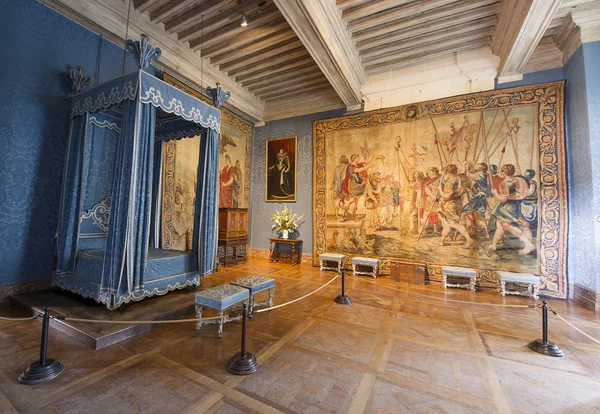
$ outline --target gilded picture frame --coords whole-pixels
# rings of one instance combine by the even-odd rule
[[[461,266],[477,270],[477,284],[484,287],[497,287],[497,271],[532,273],[541,277],[541,294],[558,298],[567,298],[567,277],[566,278],[567,224],[565,133],[564,133],[564,81],[562,81],[463,95],[313,122],[313,139],[314,139],[313,264],[318,265],[319,255],[326,252],[339,252],[351,256],[368,256],[381,258],[381,271],[388,271],[391,260],[406,260],[427,263],[429,279],[440,282],[442,266]],[[461,188],[463,177],[474,176],[481,164],[483,182],[488,182],[487,195],[462,191],[462,205],[455,206],[456,217],[449,232],[443,229],[452,220],[451,202],[460,203],[460,197],[439,197],[447,187],[450,191],[448,194],[460,194],[451,188]],[[426,192],[425,184],[436,178],[435,170],[428,182],[428,172],[435,162],[439,171],[433,196],[428,203],[422,201]],[[532,203],[536,208],[527,210],[523,205],[527,190],[533,195]],[[535,215],[535,223],[527,226],[520,222],[526,214]],[[511,202],[513,194],[521,194],[519,185],[523,184],[523,197]],[[472,216],[474,234],[465,231]],[[480,197],[480,205],[475,207],[471,197]],[[474,210],[483,211],[479,225]],[[439,224],[430,218],[437,215]],[[454,187],[449,178],[456,177]],[[471,186],[475,178],[466,181]],[[391,225],[383,222],[397,220]],[[454,164],[448,173],[448,164]]]
[[[296,202],[297,186],[297,136],[290,136],[288,137],[266,140],[266,154],[265,158],[266,162],[265,171],[266,182],[265,201],[278,203],[287,202]]]

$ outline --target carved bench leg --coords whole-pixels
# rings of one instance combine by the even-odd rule
[[[505,281],[501,281],[501,295],[504,297],[506,294],[506,283]]]
[[[375,280],[378,276],[378,267],[374,266],[376,267],[373,267],[373,277]]]
[[[475,278],[471,278],[470,281],[470,290],[473,292],[477,291],[476,290],[476,280]]]
[[[533,298],[536,300],[540,299],[539,298],[539,284],[534,284],[533,294]]]
[[[273,306],[274,293],[275,287],[273,287],[269,289],[269,295],[268,302],[268,306],[271,307]]]
[[[199,305],[196,305],[196,318],[200,319],[196,322],[196,330],[200,330],[202,326],[202,320],[201,322],[202,316],[202,314],[203,306]]]
[[[353,276],[356,276],[357,274],[357,265],[353,263],[352,266],[353,272]]]
[[[442,277],[442,283],[443,289],[447,289],[447,275],[443,274]]]
[[[225,321],[225,317],[224,315],[225,311],[224,310],[220,310],[219,313],[220,318],[219,320],[218,335],[219,339],[221,339],[223,335],[223,325]]]

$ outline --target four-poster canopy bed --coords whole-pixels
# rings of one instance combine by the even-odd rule
[[[140,42],[128,41],[128,49],[136,54],[139,70],[77,94],[73,97],[58,228],[56,237],[57,263],[52,281],[53,285],[95,300],[114,310],[124,303],[198,284],[200,276],[214,272],[217,248],[218,216],[218,176],[220,111],[142,71],[161,52],[151,47],[144,36]],[[192,252],[160,249],[160,239],[163,142],[170,140],[201,136],[195,202]],[[225,95],[220,88],[209,92]]]

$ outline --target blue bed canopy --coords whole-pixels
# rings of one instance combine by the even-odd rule
[[[189,286],[197,286],[201,276],[214,272],[216,261],[218,222],[218,172],[220,120],[219,106],[229,95],[220,88],[208,88],[217,109],[161,81],[143,70],[154,59],[160,57],[160,49],[153,48],[143,35],[140,41],[127,40],[127,49],[135,54],[139,70],[83,91],[78,91],[88,83],[81,73],[70,73],[77,92],[73,97],[56,243],[57,262],[52,284],[104,304],[110,309],[115,309],[123,304]],[[191,251],[161,250],[162,165],[164,141],[200,136],[200,146],[194,206],[194,224]]]

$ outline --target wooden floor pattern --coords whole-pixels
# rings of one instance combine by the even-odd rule
[[[97,352],[55,331],[50,333],[49,356],[62,362],[67,367],[61,376],[45,385],[25,386],[17,383],[18,374],[39,356],[40,321],[0,322],[0,412],[89,413],[129,413],[146,412],[169,413],[463,413],[600,413],[600,346],[550,315],[550,338],[564,350],[565,358],[552,358],[536,354],[525,347],[529,341],[540,337],[540,309],[508,308],[502,304],[530,304],[530,299],[515,297],[503,298],[494,291],[443,290],[436,284],[419,287],[391,283],[386,276],[373,283],[371,278],[348,278],[346,290],[354,305],[345,306],[332,303],[341,286],[337,281],[309,297],[292,305],[256,315],[249,323],[248,349],[257,355],[261,367],[255,375],[240,377],[228,374],[224,364],[240,347],[241,323],[225,324],[223,340],[218,340],[214,324],[196,332],[191,324],[166,325]],[[308,265],[269,264],[266,260],[252,259],[246,264],[228,268],[202,280],[202,289],[248,274],[265,274],[277,279],[275,304],[286,302],[312,291],[336,275],[332,272],[322,272]],[[594,337],[600,337],[600,317],[571,301],[549,300],[551,307]],[[0,314],[18,316],[18,311],[3,303]],[[440,299],[464,300],[475,303],[457,303]]]

